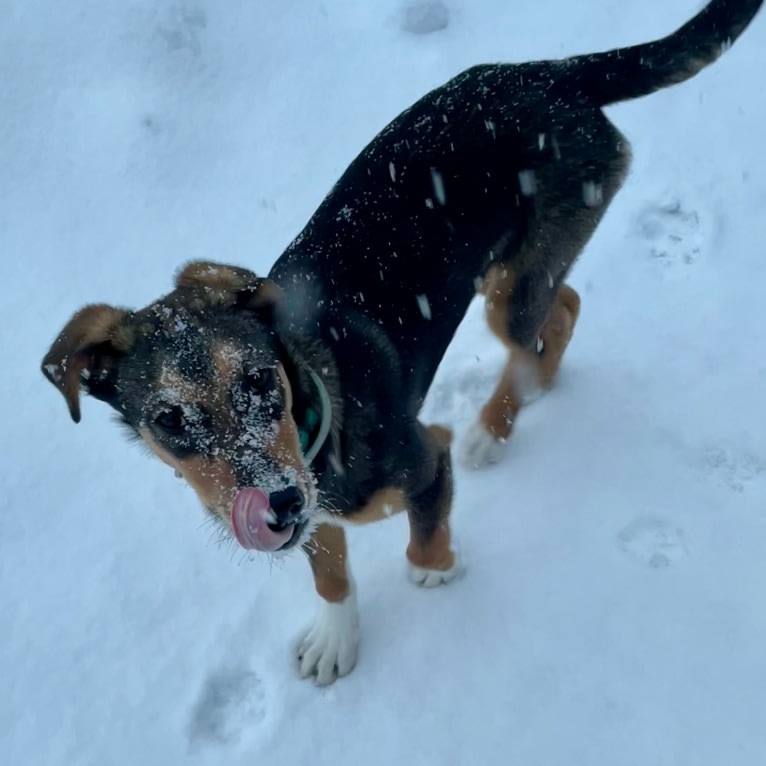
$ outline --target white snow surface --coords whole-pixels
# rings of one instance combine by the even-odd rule
[[[277,563],[217,544],[194,495],[167,468],[121,437],[105,404],[85,399],[82,424],[73,426],[61,398],[39,373],[40,359],[70,314],[89,301],[140,307],[170,288],[173,271],[191,257],[233,262],[265,272],[363,145],[399,111],[472,63],[562,56],[646,41],[669,33],[699,9],[701,0],[672,0],[647,7],[645,1],[371,0],[226,0],[5,0],[0,9],[0,204],[2,493],[0,500],[0,762],[9,766],[228,764],[623,766],[745,766],[766,764],[766,496],[765,359],[766,119],[766,18],[762,15],[718,62],[684,85],[607,110],[634,145],[633,172],[570,277],[583,299],[582,315],[556,387],[523,412],[502,461],[480,472],[457,466],[454,528],[465,571],[442,589],[418,590],[406,578],[404,516],[351,532],[351,554],[359,593],[361,649],[356,670],[327,689],[298,678],[293,646],[317,604],[308,567],[299,554]],[[504,360],[476,302],[439,371],[423,416],[467,433]]]

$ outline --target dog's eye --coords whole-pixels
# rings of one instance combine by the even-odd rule
[[[186,419],[180,406],[174,406],[160,413],[155,419],[155,424],[164,431],[170,434],[177,434],[183,431],[186,426]]]
[[[258,394],[264,394],[271,390],[275,384],[275,369],[270,367],[252,370],[246,375],[244,380],[245,388]]]

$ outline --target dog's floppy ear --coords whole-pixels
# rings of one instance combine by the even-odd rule
[[[87,306],[75,313],[59,335],[42,361],[42,372],[60,391],[65,398],[72,419],[77,423],[81,420],[79,397],[81,384],[85,385],[88,391],[99,398],[108,400],[114,389],[114,377],[117,357],[130,347],[130,334],[123,322],[127,312],[104,304],[96,304]]]
[[[253,271],[238,267],[201,261],[187,263],[176,276],[176,287],[181,288],[203,288],[211,303],[221,303],[236,306],[257,312],[268,318],[272,316],[281,298],[281,290],[271,279],[258,277]]]

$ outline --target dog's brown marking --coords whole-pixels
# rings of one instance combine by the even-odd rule
[[[174,456],[159,444],[148,429],[144,428],[138,430],[146,444],[159,459],[180,473],[193,489],[201,501],[211,512],[215,512],[229,524],[231,504],[237,489],[237,484],[234,474],[226,461],[222,459],[210,458],[197,455],[180,459]]]
[[[282,384],[284,401],[283,413],[280,419],[275,422],[275,432],[273,437],[268,440],[266,451],[278,466],[295,470],[297,474],[303,475],[304,492],[311,481],[310,474],[306,471],[300,443],[299,430],[291,413],[292,405],[292,390],[287,376],[282,365],[277,364],[277,375]]]
[[[488,271],[481,291],[485,296],[485,313],[489,328],[508,350],[509,357],[494,391],[480,411],[480,421],[486,430],[497,439],[505,439],[510,436],[513,420],[523,405],[523,396],[514,378],[522,365],[528,366],[533,364],[533,356],[511,340],[509,333],[509,303],[516,277],[515,273],[504,264],[493,264]]]
[[[504,367],[500,377],[493,392],[480,411],[479,419],[486,431],[498,440],[504,440],[510,437],[514,421],[523,405],[523,397],[520,391],[517,378],[521,364],[533,364],[525,359],[523,363],[516,360],[516,364],[509,358]],[[510,354],[523,357],[527,354],[517,346]]]
[[[409,561],[415,566],[428,569],[446,571],[455,565],[455,556],[451,546],[451,535],[449,521],[453,495],[451,460],[450,451],[451,431],[443,426],[431,425],[427,429],[428,437],[435,451],[436,465],[433,481],[427,489],[411,499],[408,505],[408,517],[410,529],[410,540],[406,554]]]
[[[453,438],[453,433],[451,429],[445,426],[438,424],[432,424],[428,426],[428,430],[431,436],[438,445],[443,449],[447,449],[451,446]]]
[[[348,515],[347,520],[356,524],[364,524],[376,522],[389,517],[404,510],[408,504],[404,491],[395,487],[387,487],[376,492],[371,496],[362,508]]]
[[[171,361],[162,366],[158,381],[158,389],[173,393],[173,397],[190,404],[194,403],[213,416],[213,421],[216,425],[216,429],[220,441],[224,443],[232,437],[234,426],[229,398],[230,382],[222,374],[217,376],[212,381],[199,383],[188,379],[178,370]]]
[[[568,285],[562,285],[556,295],[548,316],[540,332],[543,348],[542,352],[537,354],[514,343],[509,334],[509,308],[516,277],[512,270],[501,264],[494,264],[489,270],[480,291],[484,293],[486,300],[486,316],[489,327],[508,350],[509,357],[494,391],[480,411],[480,421],[488,432],[497,439],[507,439],[511,434],[514,421],[523,405],[525,384],[546,388],[550,386],[559,368],[565,350],[571,338],[580,311],[580,298],[576,291]]]
[[[328,602],[336,603],[344,601],[350,593],[350,585],[346,566],[347,556],[347,547],[344,529],[336,526],[324,524],[317,527],[311,538],[303,547],[309,558],[317,593]]]
[[[407,558],[414,565],[421,568],[442,571],[450,570],[455,565],[455,556],[451,546],[451,536],[449,524],[446,520],[438,525],[431,538],[426,543],[418,540],[411,524],[411,539],[407,549]]]
[[[234,344],[226,342],[221,342],[213,345],[211,352],[211,357],[216,374],[215,383],[216,387],[220,389],[229,388],[233,382],[242,372],[242,353],[240,348]]]
[[[265,446],[265,450],[277,465],[299,471],[303,471],[303,459],[297,427],[287,408],[281,418],[274,423],[275,433],[268,440]]]
[[[508,333],[509,321],[509,300],[516,277],[514,271],[504,264],[496,263],[490,266],[478,291],[485,295],[485,312],[487,323],[494,334],[506,345],[510,340]]]
[[[180,399],[186,402],[200,402],[200,400],[210,398],[211,395],[210,386],[198,384],[189,380],[182,375],[171,361],[162,364],[159,375],[157,379],[158,389],[165,392],[172,392],[172,396]]]
[[[123,324],[127,312],[105,304],[95,304],[86,306],[74,314],[52,345],[42,362],[42,369],[47,378],[57,387],[64,397],[73,420],[78,423],[81,418],[79,399],[81,376],[86,370],[91,375],[101,375],[108,367],[110,354],[123,353],[132,345],[133,335]]]
[[[545,388],[550,386],[558,371],[564,353],[572,337],[575,325],[579,316],[580,306],[580,299],[578,293],[568,285],[562,285],[558,293],[550,315],[543,328],[540,335],[543,342],[543,349],[537,359],[538,379],[541,386]]]

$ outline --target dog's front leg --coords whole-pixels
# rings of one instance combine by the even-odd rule
[[[348,567],[345,533],[342,528],[325,524],[319,526],[304,547],[310,562],[317,592],[321,598],[319,610],[314,623],[300,643],[297,651],[301,677],[315,676],[317,683],[321,685],[330,684],[338,677],[348,674],[356,663],[359,639],[359,623],[354,583]]]

